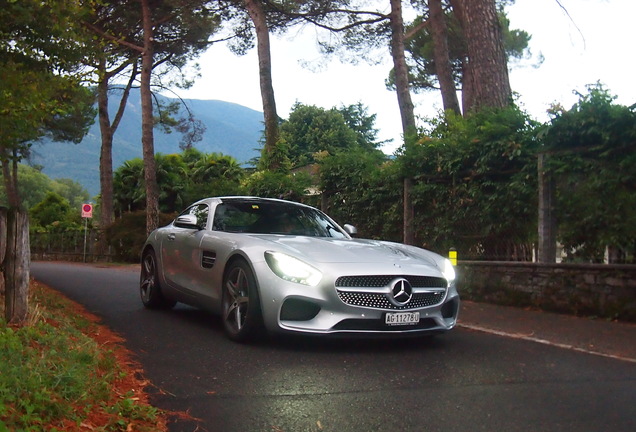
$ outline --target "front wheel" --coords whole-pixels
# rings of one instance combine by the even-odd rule
[[[250,267],[245,261],[239,260],[231,264],[224,275],[222,298],[222,315],[224,331],[229,338],[235,341],[243,342],[254,339],[260,332],[262,328],[262,317],[256,280]]]
[[[143,304],[146,308],[153,309],[168,309],[174,306],[176,302],[165,298],[162,293],[158,275],[157,260],[154,251],[151,250],[144,252],[141,263],[140,286],[140,296]]]

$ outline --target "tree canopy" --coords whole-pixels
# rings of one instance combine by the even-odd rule
[[[2,164],[5,187],[10,205],[18,208],[21,204],[17,187],[17,162],[28,155],[31,143],[46,135],[56,140],[67,140],[77,142],[83,137],[94,118],[93,97],[88,89],[80,85],[83,78],[80,74],[81,59],[91,51],[86,35],[78,24],[78,18],[85,14],[86,10],[81,2],[57,0],[42,2],[27,0],[23,2],[2,2],[0,9],[0,74],[3,78],[0,84],[0,158]]]
[[[440,89],[438,70],[439,66],[436,62],[435,47],[432,24],[425,15],[419,15],[406,30],[412,36],[407,39],[405,47],[408,53],[409,73],[411,87],[414,92],[429,91],[436,91]],[[451,9],[447,8],[443,17],[445,21],[447,30],[446,37],[448,44],[448,51],[454,85],[457,90],[462,89],[463,75],[465,68],[464,63],[468,57],[466,42],[466,38],[455,15]],[[527,55],[528,44],[531,36],[523,30],[510,28],[510,22],[502,7],[498,11],[498,17],[502,27],[504,48],[508,59],[520,59]],[[386,81],[390,88],[394,87],[392,76]]]
[[[162,213],[173,213],[178,212],[194,201],[209,196],[233,195],[239,193],[242,180],[245,176],[245,172],[234,158],[226,155],[215,153],[206,154],[194,149],[190,149],[178,154],[164,155],[160,153],[155,155],[159,193],[159,206]],[[139,157],[125,162],[114,172],[114,200],[116,213],[120,215],[129,212],[146,210],[145,200],[146,200],[143,178],[144,163]]]
[[[315,163],[319,154],[336,154],[347,151],[357,153],[364,151],[375,151],[380,144],[377,140],[377,129],[375,129],[375,115],[369,115],[366,108],[362,103],[336,108],[327,109],[311,105],[307,105],[297,102],[292,108],[288,119],[281,122],[280,137],[288,148],[288,156],[293,167],[298,167]]]

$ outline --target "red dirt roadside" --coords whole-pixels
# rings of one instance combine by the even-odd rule
[[[111,398],[114,403],[133,393],[137,402],[143,405],[149,405],[148,396],[145,392],[145,388],[150,384],[143,377],[143,371],[138,363],[133,360],[134,355],[123,346],[124,339],[99,322],[99,318],[85,310],[81,305],[65,297],[74,313],[81,316],[95,324],[87,329],[86,334],[106,350],[111,350],[123,372],[112,384]],[[92,431],[112,423],[117,416],[96,407],[88,416],[86,420],[79,425],[72,422],[65,424],[62,430],[72,432]],[[167,422],[165,414],[160,412],[156,423],[148,423],[136,420],[127,425],[127,431],[135,431],[144,430],[156,432],[167,432]],[[31,281],[43,289],[58,296],[63,295],[38,282]],[[79,411],[85,407],[76,407]]]

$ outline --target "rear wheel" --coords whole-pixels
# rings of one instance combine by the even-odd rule
[[[147,250],[142,256],[140,280],[140,296],[143,304],[146,308],[155,309],[168,309],[174,306],[176,302],[165,298],[162,293],[158,275],[157,260],[153,250]]]
[[[241,342],[252,340],[262,331],[262,317],[258,292],[255,278],[249,265],[244,260],[237,260],[227,269],[223,282],[222,315],[224,330],[226,334],[230,339]]]

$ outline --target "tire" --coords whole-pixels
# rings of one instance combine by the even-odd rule
[[[244,260],[237,260],[230,265],[224,275],[222,295],[222,314],[223,326],[225,333],[229,339],[239,342],[253,341],[262,332],[263,324],[258,290],[255,277],[249,265]]]
[[[143,253],[141,264],[140,283],[140,296],[143,304],[146,308],[153,309],[171,309],[177,302],[165,298],[162,293],[158,275],[157,260],[153,250],[149,250]]]

